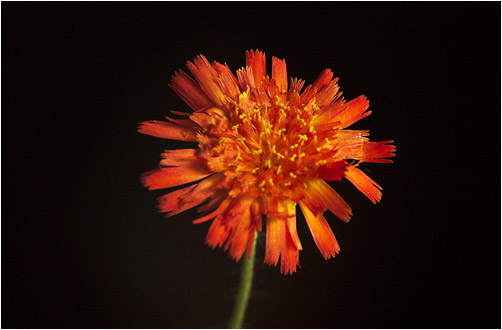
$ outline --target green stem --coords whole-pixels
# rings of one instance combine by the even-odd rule
[[[255,251],[255,246],[257,235],[255,232],[252,250],[250,258],[244,255],[242,269],[241,278],[239,292],[230,323],[229,328],[234,329],[241,329],[245,314],[246,309],[248,302],[252,285],[253,271]]]

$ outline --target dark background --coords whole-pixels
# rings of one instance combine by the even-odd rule
[[[348,100],[364,94],[370,98],[373,114],[353,127],[370,130],[373,140],[394,139],[398,151],[393,164],[367,164],[363,169],[384,188],[382,202],[376,206],[346,181],[333,184],[355,212],[348,225],[326,212],[326,216],[343,250],[334,260],[325,261],[317,249],[302,216],[297,220],[304,250],[300,254],[301,269],[293,275],[281,275],[278,268],[263,265],[264,237],[259,238],[256,275],[245,327],[260,328],[500,328],[500,198],[500,2],[432,3],[74,3],[2,3],[2,328],[223,328],[229,319],[237,289],[240,267],[220,249],[213,250],[203,244],[209,224],[192,225],[196,212],[191,210],[168,220],[155,211],[155,198],[168,191],[147,191],[140,183],[139,174],[157,166],[162,150],[180,147],[178,143],[136,133],[137,122],[162,118],[171,110],[185,111],[189,109],[167,86],[172,74],[201,52],[209,59],[227,63],[233,71],[245,65],[244,50],[257,48],[271,55],[287,59],[288,74],[311,83],[324,68],[332,68]]]

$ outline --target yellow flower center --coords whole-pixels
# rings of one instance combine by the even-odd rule
[[[208,150],[207,165],[213,172],[222,172],[226,176],[225,185],[231,195],[236,196],[242,193],[248,192],[256,196],[269,196],[294,199],[294,189],[316,176],[319,165],[325,164],[327,159],[336,153],[330,140],[336,136],[336,128],[331,128],[327,137],[325,133],[320,137],[313,123],[317,117],[315,113],[318,109],[314,102],[308,105],[299,105],[299,97],[297,102],[288,101],[288,95],[284,92],[274,96],[266,96],[258,90],[252,95],[246,92],[241,94],[230,117],[219,120],[214,127],[205,133],[211,143],[201,143],[201,149]],[[230,129],[224,129],[223,125],[228,125]]]

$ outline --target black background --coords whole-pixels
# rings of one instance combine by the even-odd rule
[[[167,191],[147,191],[140,183],[139,174],[157,166],[162,150],[177,148],[181,144],[136,133],[137,122],[163,118],[169,110],[188,111],[188,107],[167,86],[172,74],[198,54],[228,64],[233,71],[245,65],[245,50],[258,48],[268,55],[286,59],[289,75],[312,82],[324,67],[333,69],[347,100],[365,94],[370,100],[373,114],[353,126],[370,130],[373,140],[394,139],[398,151],[393,164],[367,164],[363,169],[384,188],[382,202],[376,206],[346,181],[333,184],[355,212],[348,225],[327,212],[326,216],[343,250],[335,259],[323,260],[301,215],[297,227],[304,247],[300,255],[301,268],[294,275],[282,276],[277,268],[263,265],[264,240],[261,236],[257,250],[256,277],[245,326],[257,328],[500,328],[500,3],[143,3],[2,3],[2,328],[223,328],[229,319],[237,289],[240,267],[220,249],[212,250],[203,244],[209,224],[192,225],[196,212],[191,210],[168,220],[155,211],[155,198]]]

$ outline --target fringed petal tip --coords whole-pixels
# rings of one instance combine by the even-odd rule
[[[315,242],[318,248],[325,259],[328,259],[334,256],[341,251],[338,243],[329,225],[324,217],[322,213],[314,214],[307,206],[300,202],[300,206],[312,235]]]
[[[345,177],[359,190],[367,197],[369,198],[371,202],[375,204],[381,200],[382,192],[381,193],[382,188],[373,180],[362,171],[358,168],[354,166],[349,166],[345,173]]]
[[[150,190],[168,188],[188,183],[196,181],[213,174],[200,163],[195,160],[193,163],[180,167],[162,167],[143,173],[141,177],[142,183]]]
[[[178,125],[174,123],[168,123],[170,122],[151,120],[153,121],[149,121],[141,122],[138,127],[138,132],[160,138],[178,140],[192,142],[197,142],[196,135],[196,130]]]
[[[361,160],[365,162],[382,163],[392,163],[394,160],[387,159],[395,156],[396,147],[390,143],[395,141],[391,140],[386,141],[376,142],[368,142],[363,145],[364,151],[364,158]]]

